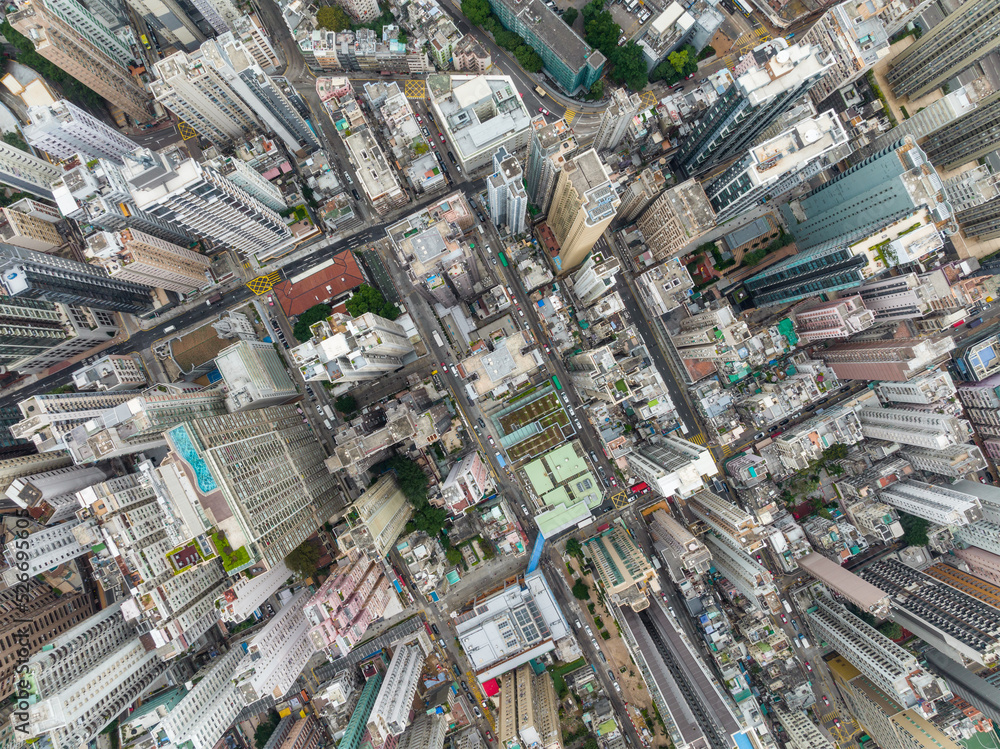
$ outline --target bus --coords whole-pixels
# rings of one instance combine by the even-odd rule
[[[443,342],[437,330],[433,330],[432,333],[432,337],[435,343],[439,348],[443,348],[444,346]]]
[[[745,16],[749,18],[752,15],[753,11],[749,4],[746,0],[733,0],[736,5]]]
[[[499,251],[498,253],[501,263],[504,267],[508,267],[508,262],[506,257],[503,251]]]
[[[557,376],[553,375],[551,378],[553,384],[557,391],[561,391],[562,387],[560,382]]]

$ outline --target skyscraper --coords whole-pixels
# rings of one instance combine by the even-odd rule
[[[285,403],[298,397],[298,392],[273,345],[262,341],[248,341],[242,340],[223,350],[216,357],[215,362],[225,387],[227,409],[231,412],[268,407]]]
[[[127,156],[123,173],[130,186],[138,208],[194,236],[212,241],[243,253],[266,256],[284,247],[291,240],[291,232],[277,213],[228,180],[211,167],[184,157],[176,148],[159,154],[142,147]]]
[[[969,111],[930,135],[923,145],[929,160],[939,168],[951,170],[965,163],[979,159],[997,149],[1000,136],[1000,92],[996,92],[980,100],[977,107]],[[1000,27],[1000,13],[996,24]]]
[[[28,710],[27,731],[29,737],[38,738],[46,735],[54,749],[69,749],[91,741],[116,717],[147,691],[166,669],[164,662],[153,652],[146,652],[133,627],[123,619],[120,604],[115,604],[93,615],[52,642],[53,648],[34,655],[28,662],[30,690],[35,700]]]
[[[889,84],[897,98],[907,97],[915,99],[937,88],[975,63],[1000,45],[1000,5],[994,0],[967,0],[912,44],[894,57],[886,76]]]
[[[887,594],[843,567],[842,565],[816,552],[812,552],[796,559],[800,567],[825,585],[833,592],[849,601],[861,610],[869,613],[879,619],[883,619],[889,617],[889,603]]]
[[[995,198],[977,206],[971,207],[956,214],[956,219],[965,235],[974,237],[983,241],[1000,237],[1000,198]]]
[[[705,173],[713,166],[745,152],[761,132],[805,93],[829,68],[820,48],[806,44],[789,45],[782,39],[770,41],[756,47],[741,65],[734,80],[727,69],[717,73],[716,89],[725,89],[716,102],[703,115],[685,140],[674,160],[680,170],[687,177]]]
[[[291,404],[197,419],[176,426],[165,433],[175,460],[183,461],[187,473],[194,482],[201,505],[212,507],[219,522],[226,518],[226,535],[232,550],[246,549],[245,563],[228,570],[231,574],[264,558],[268,565],[279,565],[289,553],[309,537],[337,509],[336,480],[324,467],[325,453],[309,427]]]
[[[21,191],[27,192],[37,196],[52,199],[53,195],[51,183],[61,175],[60,170],[54,165],[34,155],[6,143],[0,142],[0,179],[4,184]]]
[[[113,278],[132,282],[155,288],[161,288],[187,294],[211,283],[208,271],[211,263],[204,255],[135,229],[125,229],[118,232],[97,231],[87,238],[86,255],[93,259],[94,264],[103,268]]]
[[[235,644],[228,652],[205,665],[199,673],[201,677],[170,711],[159,725],[162,731],[175,747],[190,743],[191,749],[212,749],[230,727],[244,705],[233,679],[233,674],[245,655],[241,644]]]
[[[507,234],[518,235],[527,232],[527,211],[528,199],[523,183],[522,173],[519,161],[501,146],[493,157],[494,173],[487,178],[488,208],[491,220],[498,229],[505,228]]]
[[[56,225],[62,218],[58,211],[50,206],[28,198],[24,198],[10,206],[0,209],[0,241],[27,249],[43,252],[51,252],[62,246],[65,242]]]
[[[940,525],[963,526],[983,519],[983,511],[978,498],[973,495],[944,486],[933,485],[913,480],[895,482],[878,494],[879,500],[902,511]]]
[[[424,654],[416,644],[406,644],[398,648],[393,656],[372,709],[368,725],[369,730],[374,740],[381,744],[391,736],[398,736],[402,734],[410,722],[409,717],[410,709],[416,690],[424,660]]]
[[[839,379],[906,381],[913,378],[930,365],[940,364],[956,346],[952,336],[940,336],[936,338],[849,342],[830,347],[819,354],[825,363],[832,368]]]
[[[33,42],[38,53],[123,111],[136,122],[147,122],[151,117],[149,108],[150,96],[130,68],[134,57],[130,49],[98,19],[88,12],[75,0],[52,0],[48,2],[24,3],[24,7],[9,16],[8,20],[14,28]]]
[[[532,129],[525,172],[526,188],[530,202],[544,214],[548,209],[550,200],[558,175],[567,159],[577,151],[577,143],[574,134],[563,118],[548,124],[542,115],[532,118],[531,125]]]
[[[194,239],[182,226],[174,224],[144,211],[137,206],[122,170],[122,164],[109,159],[90,159],[78,153],[72,161],[65,164],[57,179],[51,183],[53,196],[62,214],[68,218],[111,232],[127,229],[135,229],[181,246],[188,246]]]
[[[924,447],[904,446],[900,454],[913,465],[915,469],[935,473],[955,479],[963,478],[969,474],[986,468],[987,464],[980,448],[974,444],[954,444],[941,449],[928,448]]]
[[[546,679],[543,674],[535,674],[530,665],[525,664],[503,674],[500,680],[499,708],[496,729],[498,739],[503,746],[530,746],[547,747],[558,746],[562,735],[558,712],[558,699],[551,679]]]
[[[148,287],[110,277],[105,269],[72,260],[11,246],[0,246],[0,269],[3,287],[11,297],[36,299],[124,312],[139,313],[152,309],[153,304]]]
[[[567,271],[581,264],[597,241],[612,221],[620,202],[606,166],[593,148],[572,158],[564,165],[556,185],[549,211],[548,224],[560,246],[557,264],[561,271]]]
[[[641,97],[636,93],[631,93],[623,88],[615,88],[611,93],[609,104],[601,114],[601,119],[592,146],[598,152],[615,148],[623,139],[632,120],[643,107]]]
[[[356,546],[370,548],[377,557],[384,557],[393,546],[413,512],[413,508],[402,491],[394,474],[390,472],[384,474],[355,501],[352,508],[357,515],[357,520],[350,532]]]
[[[221,175],[273,210],[281,212],[287,208],[287,204],[282,196],[281,191],[242,159],[226,156],[216,161],[215,165]]]
[[[692,179],[670,188],[652,202],[636,223],[645,238],[656,260],[665,260],[678,253],[716,224],[716,216],[700,183]]]
[[[962,444],[971,438],[972,430],[968,421],[948,415],[902,407],[898,408],[887,408],[868,405],[858,411],[863,433],[868,439],[880,439],[897,442],[902,444],[933,449],[943,449],[949,445]]]
[[[106,341],[110,330],[117,331],[112,314],[39,300],[0,296],[0,366],[10,371],[29,373],[43,370]]]
[[[33,106],[28,109],[30,124],[22,129],[29,144],[44,151],[57,160],[65,160],[80,152],[91,158],[106,158],[121,162],[124,156],[136,148],[136,143],[66,99],[62,99],[49,106]]]
[[[666,180],[662,171],[645,168],[626,188],[622,194],[622,203],[619,210],[619,215],[622,221],[631,221],[637,216],[661,194],[666,186]]]

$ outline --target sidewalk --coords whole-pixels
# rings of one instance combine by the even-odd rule
[[[138,330],[129,330],[129,326],[123,317],[124,326],[129,332],[129,336],[133,333],[150,330],[166,322],[198,307],[205,304],[211,294],[220,293],[224,295],[244,285],[244,281],[240,279],[232,279],[208,290],[206,294],[185,302],[172,308],[161,315],[156,315],[152,318],[147,320],[136,318]],[[220,305],[220,312],[224,308]],[[223,307],[225,302],[224,298]]]

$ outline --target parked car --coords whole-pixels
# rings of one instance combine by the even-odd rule
[[[449,371],[446,362],[441,362],[441,366],[442,370],[446,373]]]

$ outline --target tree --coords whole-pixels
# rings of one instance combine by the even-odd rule
[[[300,579],[305,579],[313,576],[316,572],[320,554],[319,550],[315,544],[307,540],[294,549],[286,556],[285,561],[286,566],[298,575]]]
[[[572,587],[572,592],[575,598],[579,600],[588,600],[590,596],[589,588],[583,580],[577,580]]]
[[[17,132],[11,131],[3,132],[2,140],[7,144],[26,152],[30,152],[28,146],[21,136]]]
[[[903,635],[903,629],[899,623],[886,621],[877,628],[884,635],[890,639],[895,640],[901,639]]]
[[[394,471],[400,487],[415,511],[411,519],[413,529],[423,531],[433,537],[440,535],[448,520],[448,513],[444,509],[431,506],[427,500],[428,479],[418,464],[404,456],[396,455],[371,467],[374,473],[380,474],[390,470]]]
[[[599,745],[596,737],[592,734],[588,734],[584,741],[583,749],[599,749]]]
[[[460,549],[453,547],[449,547],[446,552],[446,558],[449,563],[454,566],[461,564],[463,557]]]
[[[533,73],[537,73],[541,71],[543,67],[543,62],[541,57],[533,49],[526,45],[522,45],[515,50],[515,57],[520,65],[529,72]]]
[[[346,414],[350,414],[357,410],[357,403],[355,398],[348,393],[337,398],[334,405],[335,409],[340,412]]]
[[[647,68],[642,50],[636,42],[630,41],[624,46],[615,48],[610,57],[614,65],[612,77],[624,83],[626,87],[635,92],[641,91],[648,83]]]
[[[584,28],[584,37],[586,42],[599,50],[610,60],[618,48],[617,43],[621,33],[621,29],[614,21],[610,12],[602,10],[592,14],[588,21],[588,10],[593,3],[584,8],[585,23]]]
[[[319,304],[312,307],[303,312],[298,318],[293,328],[293,336],[302,343],[310,340],[311,336],[310,326],[328,317],[332,314],[332,309],[329,305],[323,304]]]
[[[272,710],[268,715],[267,719],[260,723],[256,729],[254,735],[254,742],[256,749],[262,749],[267,743],[280,721],[280,717],[278,716],[277,712]]]
[[[316,17],[317,27],[336,32],[348,30],[352,24],[352,20],[345,10],[339,6],[334,5],[332,6],[322,6],[317,10]]]
[[[574,7],[570,7],[564,12],[563,17],[564,22],[569,25],[572,26],[579,14],[578,10]]]
[[[462,0],[461,5],[462,13],[475,25],[483,25],[487,19],[491,16],[491,11],[487,0]]]
[[[357,318],[368,311],[394,321],[401,313],[395,304],[387,302],[380,290],[362,283],[345,305],[348,313]]]
[[[826,448],[823,452],[822,457],[824,461],[830,461],[843,459],[847,457],[848,453],[848,446],[839,443]]]
[[[927,530],[929,526],[929,522],[925,519],[914,516],[901,511],[899,513],[899,519],[904,531],[904,534],[902,539],[904,544],[912,546],[926,546],[928,542]]]
[[[581,544],[577,538],[571,538],[567,540],[566,549],[567,554],[581,558],[583,553],[583,549]]]
[[[600,100],[604,95],[604,84],[603,80],[599,79],[592,84],[588,91],[587,98],[590,100]]]
[[[673,52],[668,55],[668,61],[677,72],[682,74],[688,62],[689,53],[687,49],[683,48]]]

